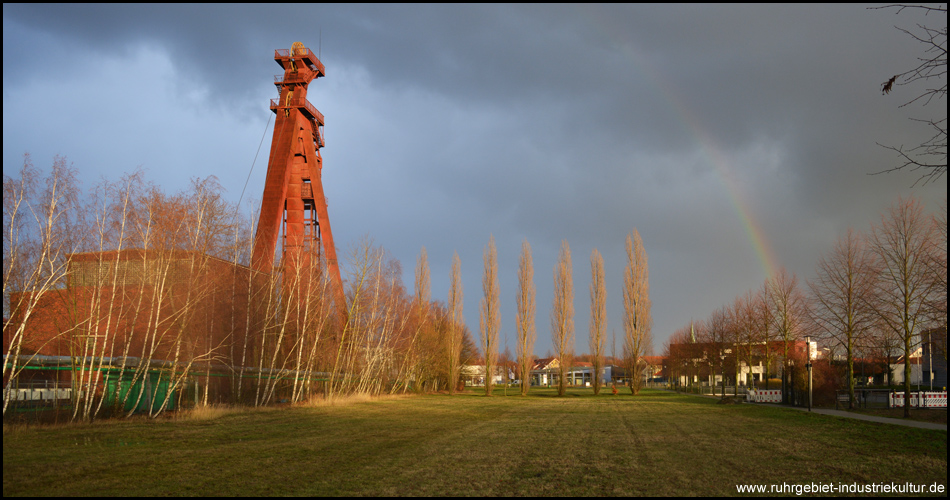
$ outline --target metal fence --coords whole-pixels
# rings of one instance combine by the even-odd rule
[[[855,407],[860,408],[889,408],[889,396],[892,390],[886,389],[857,389],[854,391],[855,403]],[[848,408],[850,396],[848,390],[836,390],[835,409],[844,409]]]
[[[20,388],[18,389],[10,389],[11,392],[10,397],[11,401],[43,401],[66,400],[71,400],[72,388]]]
[[[717,396],[722,394],[724,389],[725,396],[745,395],[748,393],[749,387],[740,385],[737,390],[735,386],[729,385],[724,386],[698,385],[693,385],[693,386],[673,388],[680,392],[696,394]]]

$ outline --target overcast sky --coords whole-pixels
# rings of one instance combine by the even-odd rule
[[[923,88],[899,84],[885,96],[880,85],[891,76],[913,68],[924,47],[894,27],[946,26],[946,18],[856,6],[580,5],[244,5],[235,6],[3,5],[3,169],[8,175],[20,167],[27,151],[37,166],[47,168],[56,154],[68,156],[89,189],[103,177],[113,180],[141,166],[149,179],[173,193],[187,187],[190,178],[216,176],[235,203],[252,173],[241,205],[260,203],[273,124],[268,100],[276,96],[274,51],[300,40],[320,56],[328,75],[310,84],[308,98],[326,117],[323,178],[335,240],[342,255],[365,234],[401,261],[408,289],[420,247],[428,249],[433,297],[446,299],[453,251],[461,256],[466,321],[477,339],[483,251],[493,233],[497,243],[501,282],[502,332],[514,352],[516,275],[521,241],[532,244],[538,297],[536,354],[549,351],[552,272],[562,239],[568,241],[573,255],[576,352],[588,352],[590,253],[595,247],[605,256],[609,326],[622,346],[621,293],[625,237],[636,227],[648,253],[656,352],[673,331],[762,285],[769,273],[783,265],[802,280],[813,277],[817,261],[849,227],[866,231],[899,196],[918,196],[932,212],[946,202],[946,181],[913,187],[917,173],[870,174],[898,165],[896,155],[874,143],[919,145],[928,131],[908,118],[946,117],[946,103],[898,108]],[[261,156],[250,170],[262,136]]]

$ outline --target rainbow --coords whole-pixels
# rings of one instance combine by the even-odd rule
[[[755,218],[728,159],[696,114],[687,105],[680,92],[675,91],[675,85],[642,53],[625,36],[629,30],[617,25],[617,19],[605,13],[600,6],[579,6],[579,18],[587,18],[596,25],[598,31],[607,35],[615,41],[620,49],[663,95],[665,99],[681,119],[689,133],[696,138],[703,154],[714,167],[720,181],[729,197],[732,206],[743,227],[748,239],[756,254],[767,279],[773,276],[776,270],[777,259],[761,227]]]

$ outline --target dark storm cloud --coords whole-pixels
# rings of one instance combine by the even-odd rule
[[[461,255],[469,325],[476,322],[483,247],[493,233],[498,243],[504,325],[512,323],[515,269],[521,240],[527,237],[535,252],[540,352],[545,351],[552,268],[561,240],[569,240],[573,252],[579,352],[586,350],[586,289],[590,251],[596,246],[604,255],[608,272],[610,328],[620,330],[619,283],[625,234],[638,227],[650,258],[657,350],[672,330],[761,284],[765,277],[759,253],[742,217],[750,216],[774,251],[776,262],[807,278],[819,256],[849,226],[864,230],[898,194],[924,196],[933,208],[946,195],[945,185],[909,190],[914,175],[868,176],[897,161],[874,143],[913,144],[920,130],[906,119],[935,109],[898,108],[915,90],[907,87],[883,97],[877,83],[912,66],[922,47],[892,27],[926,21],[913,12],[869,11],[860,6],[578,5],[4,5],[4,169],[14,169],[27,146],[39,164],[58,152],[78,160],[80,170],[117,176],[143,163],[166,189],[177,189],[191,176],[216,175],[236,202],[268,118],[266,102],[274,93],[272,51],[300,40],[320,53],[328,75],[310,86],[309,98],[327,117],[324,178],[337,242],[343,248],[365,233],[390,250],[410,276],[421,245],[428,248],[435,296],[445,296],[452,251]],[[270,138],[267,134],[245,199],[259,199]],[[36,120],[36,116],[58,116],[55,122]]]

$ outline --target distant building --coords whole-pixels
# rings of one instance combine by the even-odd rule
[[[643,378],[645,383],[650,384],[662,384],[667,382],[667,375],[664,368],[666,359],[664,356],[644,356],[643,359],[646,365],[643,370]]]
[[[943,390],[947,385],[947,363],[942,352],[933,352],[931,343],[924,341],[922,345],[913,351],[910,357],[911,372],[910,383],[915,386],[917,385],[928,388],[932,386],[935,390]],[[905,364],[904,357],[900,356],[896,361],[890,365],[894,385],[902,385],[904,381],[904,374]]]
[[[532,385],[545,386],[552,386],[557,385],[559,376],[559,362],[557,358],[542,358],[536,360],[532,372]],[[567,371],[568,385],[573,386],[592,387],[595,376],[593,366],[590,362],[575,361]],[[645,363],[639,375],[646,383],[658,383],[665,380],[662,355],[642,358]],[[626,384],[628,379],[624,368],[610,364],[605,364],[601,369],[599,375],[602,386],[607,386],[613,383]]]
[[[475,360],[475,364],[467,364],[461,366],[460,375],[466,386],[485,386],[485,365],[484,361]],[[492,384],[503,384],[506,380],[506,367],[499,363],[492,367],[493,377]],[[515,380],[515,372],[511,367],[507,367],[507,380],[511,381]]]
[[[757,386],[764,382],[766,378],[780,378],[783,368],[782,357],[785,347],[783,341],[772,341],[767,344],[763,342],[736,345],[730,342],[717,343],[711,342],[695,342],[679,343],[670,345],[670,355],[664,366],[665,373],[671,383],[681,386],[698,385],[715,386],[720,384],[746,386]],[[794,340],[788,344],[790,366],[803,365],[806,355],[806,346],[804,340]],[[817,359],[822,352],[814,341],[811,346],[812,359]]]
[[[923,378],[925,384],[930,385],[931,377],[933,380],[933,387],[945,389],[948,385],[947,380],[947,361],[946,357],[947,335],[947,329],[946,326],[926,332],[924,339],[921,360]]]

